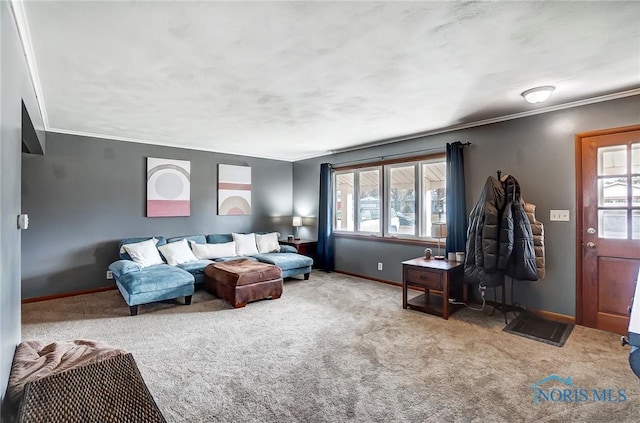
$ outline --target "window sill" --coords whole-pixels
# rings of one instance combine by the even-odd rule
[[[335,238],[345,238],[363,240],[368,241],[385,242],[402,244],[413,245],[418,245],[428,247],[438,247],[438,243],[437,240],[433,240],[416,238],[389,237],[385,237],[375,234],[368,235],[343,232],[333,232]],[[444,242],[441,242],[441,246],[444,247]]]

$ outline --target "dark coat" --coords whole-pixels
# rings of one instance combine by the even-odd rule
[[[493,177],[488,178],[480,197],[470,215],[464,269],[465,283],[478,283],[491,287],[503,285],[505,274],[521,280],[537,280],[535,257],[531,228],[520,193],[520,186],[515,178],[509,175],[502,182]]]
[[[480,197],[470,214],[469,221],[464,269],[465,277],[465,282],[470,283],[478,282],[488,286],[494,286],[501,285],[503,281],[503,272],[506,268],[506,262],[500,259],[500,254],[509,249],[507,245],[500,245],[500,233],[502,213],[505,201],[504,190],[501,183],[495,178],[489,176]],[[499,268],[499,262],[503,269]]]
[[[506,193],[506,203],[505,208],[511,210],[512,220],[511,224],[513,249],[509,258],[506,275],[519,280],[537,281],[538,277],[536,265],[536,261],[533,236],[530,222],[524,207],[524,202],[521,196],[520,186],[518,182],[514,177],[509,175],[504,181],[504,185]]]

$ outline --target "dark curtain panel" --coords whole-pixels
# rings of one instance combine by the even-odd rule
[[[320,171],[320,188],[319,211],[318,222],[317,263],[318,267],[327,271],[334,271],[334,255],[333,232],[332,228],[333,220],[333,191],[332,166],[328,163],[322,163]]]
[[[465,180],[464,175],[463,152],[464,145],[459,141],[446,145],[446,218],[448,234],[446,242],[446,252],[456,252],[465,251],[466,247],[467,223],[467,217],[465,197]]]

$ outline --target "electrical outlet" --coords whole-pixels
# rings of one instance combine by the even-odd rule
[[[379,271],[382,271],[383,269],[383,264],[382,262],[378,262],[378,266],[377,266]]]
[[[106,273],[106,279],[109,280],[113,279],[113,275],[112,271],[109,271],[109,269]]]

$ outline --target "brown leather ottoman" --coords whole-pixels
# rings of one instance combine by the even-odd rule
[[[243,307],[249,302],[268,298],[276,299],[281,296],[283,289],[282,271],[278,266],[262,263],[247,259],[236,260],[211,264],[206,267],[204,271],[206,276],[205,283],[205,289],[209,292],[228,301],[235,308]]]

